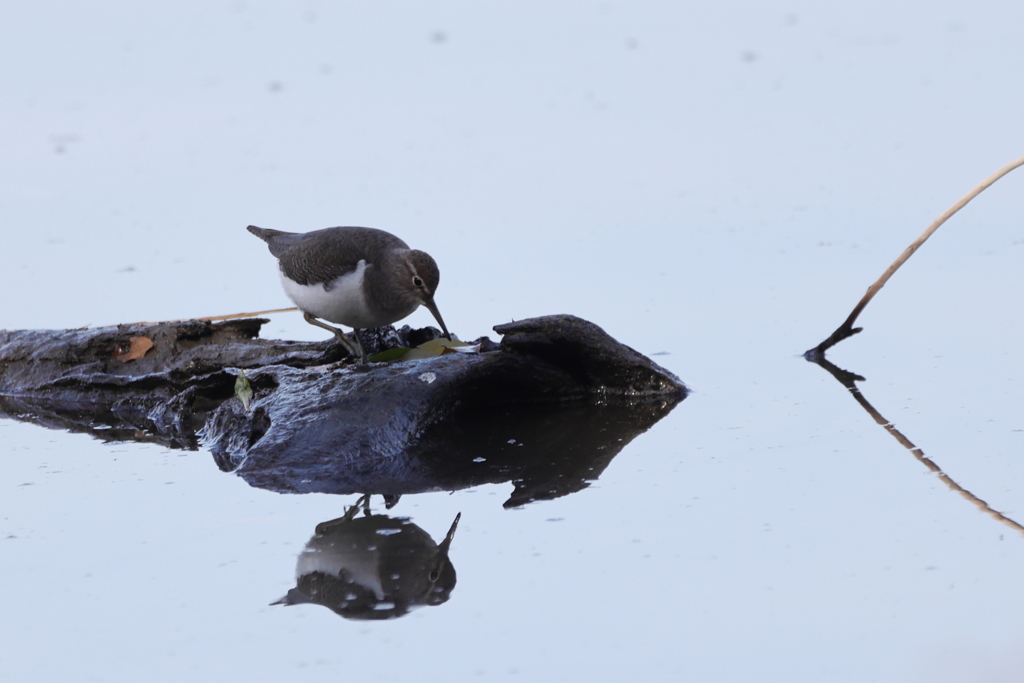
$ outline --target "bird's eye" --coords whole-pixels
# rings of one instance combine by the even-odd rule
[[[425,285],[424,284],[423,280],[418,276],[414,276],[413,279],[413,283],[417,288],[421,288]]]

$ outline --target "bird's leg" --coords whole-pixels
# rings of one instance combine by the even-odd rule
[[[353,328],[352,336],[355,338],[358,347],[360,360],[360,365],[365,365],[367,362],[367,353],[363,344],[359,328]]]
[[[351,355],[360,359],[360,364],[365,364],[365,353],[363,349],[361,341],[357,332],[354,335],[357,341],[355,345],[342,330],[322,322],[308,312],[303,312],[305,322],[332,332],[346,348]]]
[[[368,513],[369,507],[370,494],[364,494],[351,506],[347,508],[343,516],[339,518],[320,523],[315,528],[315,533],[322,536],[338,526],[351,522],[356,516],[361,509]]]

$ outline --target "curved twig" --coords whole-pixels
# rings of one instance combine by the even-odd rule
[[[1024,164],[1024,156],[1007,165],[980,183],[932,223],[888,268],[883,274],[867,291],[844,322],[825,340],[804,354],[808,360],[813,360],[824,355],[827,350],[840,341],[860,332],[863,328],[854,328],[853,324],[866,306],[890,278],[931,235],[945,222],[978,195],[1005,175]]]

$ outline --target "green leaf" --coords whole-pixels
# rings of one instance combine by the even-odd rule
[[[412,349],[401,347],[392,348],[369,357],[369,362],[390,362],[400,360],[412,360],[436,357],[446,353],[465,352],[472,352],[478,350],[479,346],[456,340],[450,340],[439,338],[424,343]]]
[[[371,362],[391,362],[403,358],[411,349],[404,347],[395,347],[373,355],[367,359]]]
[[[453,353],[455,348],[470,346],[464,342],[454,340],[450,341],[443,338],[440,338],[428,341],[412,350],[404,356],[404,360],[412,360],[436,357],[448,353]]]
[[[243,370],[240,369],[234,387],[235,396],[242,402],[244,409],[248,412],[250,408],[250,403],[254,393],[250,383],[247,378]]]

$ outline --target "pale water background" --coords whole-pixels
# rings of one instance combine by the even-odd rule
[[[10,681],[350,680],[369,681],[1017,681],[1024,678],[1024,537],[954,494],[863,412],[832,377],[798,357],[839,325],[864,290],[930,221],[981,179],[1024,152],[1024,4],[1017,2],[844,2],[273,3],[231,2],[0,3],[0,329],[59,328],[223,314],[286,306],[271,256],[245,225],[300,231],[348,223],[388,229],[435,256],[443,274],[437,301],[451,331],[468,340],[510,320],[566,311],[587,318],[676,373],[696,390],[667,418],[629,445],[591,488],[558,500],[503,510],[511,485],[404,497],[396,509],[440,540],[457,511],[463,517],[450,554],[459,579],[448,603],[387,622],[346,621],[321,606],[268,607],[292,586],[296,558],[318,523],[339,516],[354,497],[277,495],[220,472],[209,454],[134,444],[113,445],[12,421],[0,421],[0,672]],[[866,377],[865,396],[959,483],[1020,522],[1024,513],[1024,173],[1018,170],[953,219],[896,276],[860,318],[867,331],[833,349],[831,360]],[[263,336],[317,340],[324,336],[294,313],[275,315]],[[408,322],[431,324],[422,308]]]

